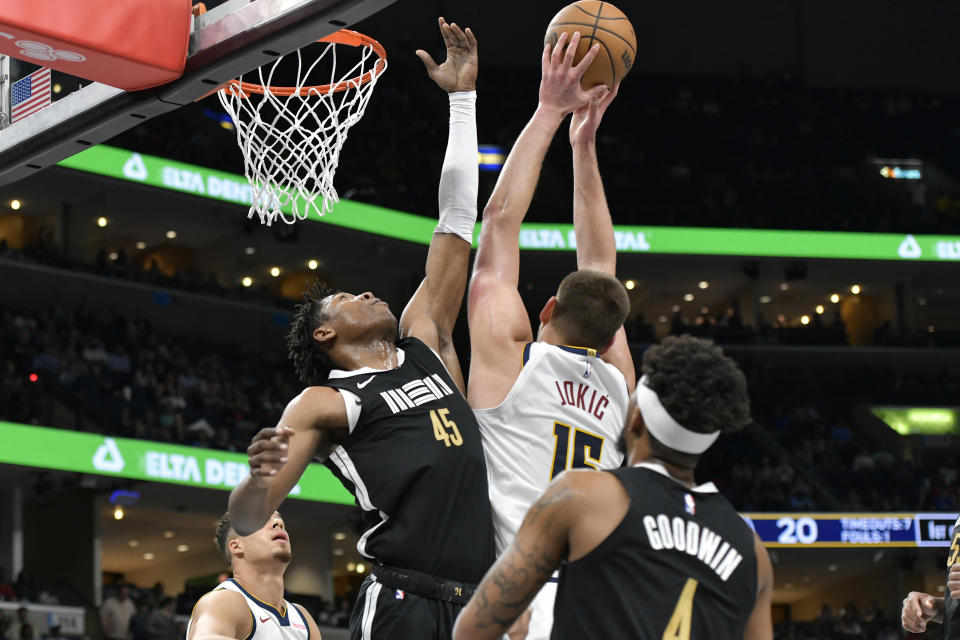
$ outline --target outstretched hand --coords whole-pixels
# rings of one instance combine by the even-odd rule
[[[600,50],[600,44],[594,44],[586,53],[578,64],[574,65],[573,62],[581,37],[578,31],[570,38],[565,31],[560,35],[552,49],[549,41],[545,44],[542,57],[542,76],[539,95],[540,106],[554,111],[562,117],[591,102],[607,91],[607,86],[600,85],[585,92],[581,86],[581,78]]]
[[[598,127],[607,108],[616,96],[620,85],[618,82],[611,90],[575,110],[570,125],[570,145],[587,144],[594,141]]]
[[[455,24],[448,24],[442,16],[438,21],[447,52],[446,60],[441,64],[437,64],[429,53],[421,49],[416,50],[416,54],[424,64],[430,77],[441,88],[449,93],[475,90],[478,71],[478,52],[477,40],[469,26],[465,31]]]

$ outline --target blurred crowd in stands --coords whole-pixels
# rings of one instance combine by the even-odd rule
[[[901,636],[899,611],[885,610],[875,602],[868,608],[861,612],[855,602],[850,601],[835,611],[830,605],[825,603],[817,619],[809,622],[782,622],[775,625],[774,636],[775,640],[898,640]],[[932,629],[940,625],[931,625]]]
[[[601,167],[615,222],[628,224],[912,232],[955,232],[960,221],[960,189],[948,178],[940,182],[885,179],[871,159],[920,159],[947,175],[960,175],[960,153],[956,152],[958,101],[955,97],[806,90],[787,72],[761,77],[717,78],[636,77],[625,83],[600,132],[599,148]],[[416,95],[415,87],[389,82],[389,77],[379,84],[363,120],[354,127],[342,154],[335,182],[342,196],[423,215],[436,212],[436,184],[444,152],[447,122],[446,103],[439,94]],[[213,100],[149,121],[111,141],[114,145],[242,174],[242,160],[233,134],[204,112],[221,109]],[[480,143],[510,148],[535,106],[538,77],[521,71],[497,70],[495,92],[481,82],[478,121]],[[563,221],[570,216],[571,166],[565,131],[559,133],[545,164],[540,186],[528,219],[541,222]],[[492,190],[497,174],[484,173],[481,183],[481,205]]]
[[[115,252],[109,252],[104,248],[100,249],[94,262],[88,262],[68,256],[56,246],[50,227],[45,227],[37,234],[36,238],[21,250],[13,250],[4,239],[0,239],[0,258],[36,263],[81,273],[86,273],[113,279],[126,280],[156,287],[161,287],[266,306],[289,307],[289,302],[270,293],[265,285],[247,287],[237,286],[231,288],[222,285],[215,273],[203,273],[195,269],[177,271],[170,275],[165,274],[154,260],[146,264],[127,255],[122,247]]]
[[[230,450],[245,450],[255,430],[266,424],[273,424],[295,391],[288,378],[285,364],[261,359],[248,353],[246,359],[232,347],[153,332],[147,320],[59,308],[36,313],[7,308],[0,312],[0,351],[3,355],[0,404],[7,420]]]

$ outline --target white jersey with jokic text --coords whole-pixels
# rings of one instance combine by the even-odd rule
[[[210,593],[222,590],[229,590],[242,594],[251,612],[252,624],[251,633],[243,640],[319,640],[310,638],[310,629],[306,619],[298,607],[285,600],[281,604],[282,609],[278,610],[274,606],[260,600],[245,589],[239,582],[232,578],[223,582]],[[192,615],[187,628],[186,637],[190,636],[190,629],[193,619]]]
[[[534,342],[526,345],[523,351],[523,368],[504,401],[495,408],[475,410],[487,465],[489,488],[498,555],[502,553],[514,539],[526,513],[554,477],[571,468],[613,469],[622,466],[623,457],[616,445],[624,425],[629,398],[626,381],[619,369],[599,358],[593,349]],[[556,573],[533,600],[527,640],[547,640],[551,633],[557,580]]]
[[[616,445],[623,427],[629,397],[625,378],[617,368],[599,358],[593,349],[563,346],[535,342],[525,345],[523,352],[523,368],[504,401],[495,408],[476,410],[486,460],[498,555],[512,542],[529,507],[544,491],[551,480],[566,469],[577,468],[611,469],[620,467],[623,459]]]

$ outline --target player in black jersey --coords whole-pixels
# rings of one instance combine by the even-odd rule
[[[357,546],[360,553],[373,562],[372,575],[365,580],[350,622],[352,639],[450,638],[454,619],[492,562],[494,547],[485,465],[477,423],[463,395],[464,381],[450,335],[465,291],[470,244],[477,212],[477,150],[474,106],[478,43],[471,32],[439,19],[448,59],[438,66],[426,52],[418,51],[431,78],[450,94],[450,135],[440,183],[440,220],[427,255],[426,277],[398,320],[386,304],[368,292],[357,295],[311,287],[298,309],[288,339],[290,356],[306,389],[289,403],[276,428],[261,430],[248,450],[252,474],[232,493],[229,508],[236,530],[241,534],[257,529],[282,502],[313,458],[319,456],[355,497],[367,527]]]
[[[943,624],[942,639],[947,640],[960,640],[960,587],[960,535],[960,518],[958,518],[951,532],[951,542],[947,561],[948,573],[945,597],[937,597],[921,592],[910,592],[903,602],[902,617],[902,625],[905,630],[912,633],[922,633],[926,631],[927,623],[931,621]]]
[[[773,571],[761,541],[711,483],[695,487],[694,473],[699,457],[721,433],[740,429],[750,418],[745,378],[734,362],[709,341],[684,336],[668,338],[645,353],[642,372],[621,441],[631,466],[612,471],[574,470],[561,474],[530,509],[515,540],[485,577],[457,622],[455,640],[496,639],[525,609],[554,570],[560,566],[560,581],[554,609],[553,639],[726,640],[773,640],[771,609]]]

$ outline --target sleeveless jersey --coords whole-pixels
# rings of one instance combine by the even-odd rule
[[[742,640],[746,624],[757,599],[757,567],[753,532],[711,483],[690,490],[670,477],[661,465],[644,464],[613,471],[631,499],[628,512],[613,532],[589,554],[562,567],[554,612],[553,640],[627,638],[646,640],[680,637],[696,640]]]
[[[545,490],[551,479],[566,469],[590,467],[597,469],[609,469],[621,466],[623,458],[616,445],[622,430],[629,397],[625,378],[616,367],[600,359],[594,350],[535,342],[526,345],[523,351],[523,368],[504,401],[497,407],[475,411],[480,427],[486,458],[498,553],[502,553],[513,540],[528,509]]]
[[[222,590],[229,590],[242,594],[251,612],[252,628],[250,633],[244,640],[319,640],[310,636],[309,625],[299,608],[285,600],[281,604],[283,610],[278,610],[273,606],[258,599],[250,593],[232,577],[221,584],[210,593]],[[193,620],[192,614],[187,626],[186,637],[189,637],[190,630]]]
[[[944,640],[960,640],[960,609],[958,609],[958,601],[953,599],[950,594],[950,590],[946,589],[944,601],[943,624],[943,636]],[[955,562],[960,562],[960,518],[958,518],[951,532],[951,545],[949,551],[947,563],[947,572]]]
[[[347,372],[332,372],[326,386],[339,389],[348,405],[348,415],[359,409],[357,421],[344,441],[323,462],[354,495],[368,528],[357,543],[358,552],[378,563],[468,583],[478,583],[494,560],[493,534],[485,465],[478,427],[472,411],[437,354],[415,337],[398,341],[400,364],[394,369],[384,371],[369,369]]]

